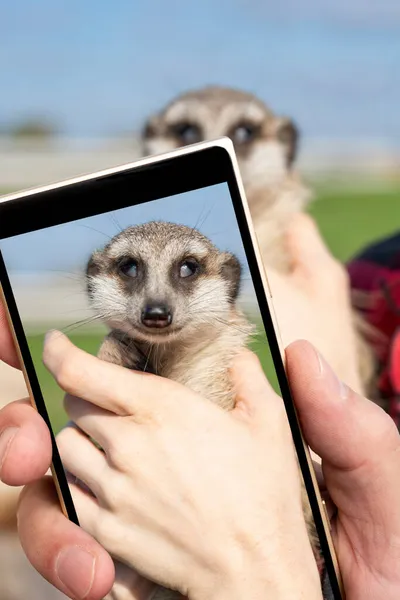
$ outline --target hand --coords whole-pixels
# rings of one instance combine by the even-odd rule
[[[348,600],[397,600],[400,592],[400,577],[398,573],[400,527],[397,508],[400,502],[400,469],[399,436],[391,421],[381,409],[348,390],[348,399],[342,398],[336,379],[325,364],[322,372],[314,350],[306,342],[299,342],[290,346],[287,351],[288,374],[303,427],[312,444],[323,458],[327,489],[337,505],[337,514],[332,523]],[[63,517],[53,488],[47,480],[27,487],[21,501],[19,527],[25,550],[32,563],[48,580],[72,597],[79,598],[100,599],[112,585],[113,571],[104,550],[84,532]],[[0,411],[0,431],[4,430],[5,422],[10,420],[24,431],[28,423],[40,428],[40,419],[30,407],[29,420],[22,421],[18,405],[10,405],[6,420],[4,411]],[[3,463],[7,467],[8,476],[25,483],[31,480],[28,473],[24,472],[25,481],[21,477],[21,463],[12,445]],[[94,569],[80,569],[78,548],[87,546],[95,558]],[[28,444],[24,457],[28,460],[35,460],[46,444],[37,442]],[[60,552],[69,557],[62,570],[63,584],[56,572],[57,559]],[[49,465],[44,459],[39,470],[44,474]],[[49,521],[55,525],[56,536],[48,526]],[[346,537],[346,530],[351,534],[351,538]],[[246,372],[243,384],[246,388]]]
[[[32,484],[27,490],[21,511],[23,520],[24,508],[28,502],[28,510],[38,504],[39,510],[35,512],[39,518],[43,515],[47,532],[46,539],[46,557],[42,554],[38,555],[40,566],[39,571],[60,589],[72,597],[81,597],[82,590],[87,591],[86,598],[90,600],[103,598],[110,588],[114,578],[114,569],[111,559],[103,548],[82,530],[69,522],[57,538],[57,529],[53,530],[51,526],[53,510],[56,524],[60,516],[60,506],[50,477],[33,484],[36,480],[40,480],[50,468],[52,455],[51,438],[45,422],[31,405],[30,399],[9,403],[0,412],[0,484],[5,486],[0,489],[2,507],[1,516],[12,511],[3,507],[10,497],[9,488],[4,485],[17,486]],[[13,367],[19,368],[19,363],[5,313],[4,307],[0,300],[0,360]],[[94,562],[94,569],[86,568],[87,563],[80,561],[81,549],[87,549]],[[37,533],[31,528],[28,533],[40,546],[43,540],[39,526]],[[30,517],[25,512],[27,520],[22,528],[22,535],[29,529],[25,526]],[[46,489],[42,497],[34,492],[38,489]],[[66,584],[62,583],[60,576],[67,580]],[[40,563],[41,558],[46,562]],[[11,502],[17,498],[12,497]],[[37,566],[38,562],[32,561]]]
[[[287,350],[287,370],[305,438],[322,460],[322,468],[326,489],[337,510],[332,515],[333,536],[343,578],[347,600],[396,600],[400,595],[400,516],[398,508],[400,504],[400,438],[397,428],[389,416],[379,407],[342,384],[327,364],[310,345],[304,342],[296,342]]]
[[[19,368],[19,363],[10,331],[4,307],[0,300],[0,404],[0,408],[11,401],[27,395],[25,383],[22,374],[13,367]],[[0,481],[0,530],[10,528],[15,528],[15,521],[16,509],[20,488],[6,486],[5,484]]]
[[[0,299],[0,379],[1,383],[0,392],[0,408],[8,403],[12,401],[28,395],[23,375],[20,370],[19,362],[10,331],[4,307]]]
[[[57,441],[63,463],[74,481],[76,477],[86,488],[71,483],[72,496],[82,526],[122,563],[132,566],[147,578],[193,599],[251,596],[282,599],[304,594],[308,598],[321,598],[320,583],[301,508],[299,477],[288,423],[282,400],[272,391],[255,356],[247,351],[239,359],[234,369],[237,398],[236,408],[229,414],[178,383],[105,363],[73,346],[64,335],[52,333],[45,344],[44,362],[62,388],[67,391],[66,408],[70,418],[80,429],[69,427],[60,434]],[[87,436],[95,440],[105,451],[100,451]]]
[[[273,297],[274,306],[278,321],[284,347],[299,339],[307,339],[323,354],[338,376],[357,392],[362,393],[362,386],[358,370],[358,358],[352,317],[350,288],[346,270],[343,265],[334,259],[323,242],[316,226],[310,217],[300,213],[290,224],[287,235],[287,247],[292,265],[290,274],[277,273],[272,269],[268,269],[267,273]]]
[[[0,300],[0,360],[8,364],[13,367],[20,368],[20,367],[13,340],[8,324],[5,308],[2,302]]]

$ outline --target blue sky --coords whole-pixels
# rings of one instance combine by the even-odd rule
[[[152,220],[163,220],[180,223],[198,229],[222,250],[227,250],[235,253],[245,267],[246,262],[244,251],[227,184],[222,184],[135,206],[30,233],[0,241],[0,246],[7,269],[11,272],[30,272],[36,274],[54,272],[55,276],[83,273],[88,259],[93,251],[104,246],[122,228]]]
[[[0,124],[6,125],[29,116],[46,116],[53,120],[67,133],[73,135],[106,135],[133,130],[139,126],[147,114],[184,89],[211,83],[238,86],[255,92],[280,112],[289,114],[297,119],[305,136],[379,138],[395,144],[400,142],[400,2],[396,0],[323,0],[230,0],[191,2],[180,0],[118,0],[112,4],[101,0],[72,0],[63,4],[46,0],[17,0],[3,3],[0,24],[0,68],[3,92],[0,97]]]

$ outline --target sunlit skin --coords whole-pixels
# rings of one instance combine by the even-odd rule
[[[286,351],[288,375],[304,432],[312,448],[321,458],[325,486],[337,509],[332,521],[333,533],[347,595],[350,600],[398,600],[400,589],[399,560],[400,516],[397,508],[400,501],[400,467],[399,436],[393,423],[381,409],[340,383],[325,362],[308,343],[303,341],[292,343]],[[1,479],[11,485],[29,484],[22,496],[19,514],[19,529],[23,546],[32,563],[46,578],[73,598],[99,599],[105,596],[112,586],[115,574],[113,562],[107,552],[87,533],[64,518],[50,482],[45,478],[35,482],[49,467],[51,452],[48,434],[40,416],[26,403],[13,403],[0,412],[0,431],[14,427],[2,457]],[[92,370],[94,357],[85,355],[62,337],[49,340],[46,350],[48,365],[55,375],[65,359],[72,373],[75,361],[90,360],[85,377],[79,380],[79,389],[70,389],[94,403],[99,401],[91,386],[98,380],[96,369]],[[237,409],[237,423],[262,429],[262,419],[256,418],[265,403],[265,392],[261,403],[254,392],[254,386],[260,385],[265,391],[264,377],[256,362],[251,361],[252,369],[235,371],[237,384],[242,391]],[[316,299],[308,318],[312,323],[323,291],[317,293],[320,269],[337,272],[337,265],[318,254],[313,259],[310,253],[309,271],[301,270],[301,260],[297,261],[298,273],[311,278]],[[139,388],[135,381],[135,396],[151,410],[151,398],[159,398],[159,381],[148,380],[149,388]],[[11,338],[2,319],[0,357],[16,364]],[[148,598],[149,586],[145,580],[132,572],[130,593],[133,598]],[[103,392],[110,388],[120,410],[125,398],[115,394],[120,384],[120,374],[109,378]],[[234,577],[228,584],[229,577],[224,579],[231,596],[232,584],[239,595],[244,596],[244,590]],[[292,307],[295,301],[298,278],[285,280],[286,289],[293,289]],[[177,572],[172,575],[183,589],[187,589],[191,582]],[[86,550],[88,567],[77,550]],[[188,401],[186,418],[190,423],[191,405]],[[213,488],[213,497],[218,508],[218,490]],[[163,463],[155,460],[154,469],[163,469]],[[154,435],[163,435],[164,427],[158,427]],[[196,558],[188,547],[189,558],[196,564]],[[282,297],[281,310],[284,316],[285,298]],[[170,425],[165,420],[165,436]],[[262,593],[258,585],[253,595]],[[56,366],[61,349],[63,358]],[[157,569],[155,561],[148,568]],[[252,587],[247,585],[246,597]],[[252,571],[250,580],[257,579]],[[199,595],[198,589],[191,596]],[[342,310],[339,302],[336,309]],[[180,447],[183,456],[187,453]]]

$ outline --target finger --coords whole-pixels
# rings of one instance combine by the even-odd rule
[[[137,572],[126,565],[115,560],[115,582],[112,590],[105,600],[150,600],[155,590],[155,584],[139,575]]]
[[[317,481],[320,491],[325,491],[326,487],[322,468],[321,464],[312,459],[313,468],[316,476]]]
[[[187,388],[181,385],[164,378],[145,373],[134,371],[103,361],[79,349],[70,342],[67,337],[59,332],[54,331],[49,333],[46,337],[43,359],[46,366],[54,376],[59,386],[71,395],[81,398],[95,404],[99,407],[118,415],[133,415],[136,420],[151,418],[155,412],[162,412],[167,415],[173,405],[179,406],[183,396],[187,403],[189,395]]]
[[[71,395],[67,394],[64,401],[64,407],[71,421],[79,427],[85,434],[91,438],[108,454],[110,447],[115,445],[114,442],[121,435],[122,431],[125,426],[126,420],[106,410],[99,408],[91,403]],[[131,428],[136,424],[131,417],[128,421]]]
[[[331,499],[325,483],[322,467],[320,463],[313,460],[313,467],[315,472],[318,485],[321,496],[324,501],[327,510],[328,518],[331,520],[333,516],[334,516],[336,512],[336,508],[334,504]]]
[[[132,464],[133,453],[142,452],[148,448],[148,432],[137,427],[137,423],[128,417],[119,417],[114,414],[99,408],[84,400],[67,395],[65,399],[65,408],[71,420],[81,430],[81,435],[85,437],[82,431],[101,447],[104,462],[97,456],[92,455],[96,461],[93,467],[93,472],[84,471],[87,465],[91,466],[89,461],[85,460],[79,479],[85,481],[84,477],[85,473],[87,478],[93,477],[92,483],[88,486],[98,498],[107,502],[107,492],[110,486],[104,486],[104,480],[110,482],[114,473]],[[78,462],[79,460],[75,449],[68,444],[67,452],[72,460],[72,454]],[[95,448],[94,443],[87,440],[81,439],[80,451],[85,452],[88,442]],[[191,415],[196,421],[197,426],[199,421],[199,413],[195,411],[190,411]],[[74,466],[68,463],[67,469],[76,475]],[[177,420],[173,419],[167,424],[170,426],[175,424]],[[166,419],[163,419],[163,426],[167,427]],[[127,443],[122,442],[124,435]],[[207,407],[211,406],[207,402]],[[100,478],[100,473],[104,474]]]
[[[126,542],[128,534],[126,522],[115,514],[116,501],[120,507],[121,498],[117,498],[114,491],[110,486],[107,490],[109,497],[114,497],[114,512],[91,495],[89,490],[82,488],[69,474],[68,481],[72,499],[82,528],[108,550],[115,559],[122,561],[128,556],[131,564],[136,564],[137,555],[145,556],[149,543],[153,536],[146,527],[144,529],[140,522],[132,522],[129,527],[129,536],[130,542],[128,547]],[[135,501],[130,498],[132,511],[135,512]],[[155,561],[155,556],[152,552],[153,562]],[[146,536],[148,539],[146,545]]]
[[[5,306],[0,299],[0,360],[5,362],[11,366],[16,368],[20,368],[20,364],[17,355],[13,339],[8,323]]]
[[[47,477],[23,489],[18,514],[18,529],[23,548],[33,566],[51,583],[65,594],[74,599],[100,600],[110,591],[114,578],[114,568],[112,560],[105,550],[82,529],[70,521],[62,514],[57,496],[51,478]]]
[[[109,469],[105,454],[92,443],[89,438],[80,431],[75,426],[68,426],[59,433],[56,440],[57,445],[64,468],[71,474],[83,482],[92,491],[95,496],[98,496],[102,488],[102,482],[110,480],[110,476]]]
[[[309,343],[301,341],[292,344],[287,350],[287,363],[288,375],[304,433],[307,441],[322,459],[326,483],[335,504],[340,506],[345,499],[358,519],[363,512],[375,514],[376,519],[390,520],[393,528],[396,523],[400,531],[400,516],[397,509],[400,502],[400,437],[392,420],[381,408],[342,385],[328,365]],[[376,515],[378,509],[380,517]]]
[[[106,511],[103,511],[97,499],[92,494],[90,488],[85,488],[85,484],[81,484],[72,474],[68,473],[67,476],[68,485],[74,505],[81,527],[96,539],[99,540],[98,532],[103,529],[104,522],[107,516]]]
[[[232,367],[231,372],[235,393],[235,407],[233,413],[241,418],[250,418],[255,424],[266,418],[270,420],[275,412],[281,413],[283,406],[283,402],[272,388],[266,377],[259,360],[255,354],[249,350],[245,349],[235,357]]]
[[[0,477],[3,482],[13,486],[25,485],[43,476],[50,467],[52,456],[52,447],[50,433],[43,419],[29,403],[29,401],[23,402],[13,402],[4,407],[0,412]]]

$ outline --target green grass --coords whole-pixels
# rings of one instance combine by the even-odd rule
[[[367,244],[386,236],[400,229],[400,186],[389,188],[383,187],[369,191],[348,188],[336,189],[320,188],[315,203],[311,205],[310,212],[317,222],[324,238],[334,255],[342,261],[346,261]]]
[[[400,228],[400,188],[389,188],[382,186],[382,188],[367,190],[344,188],[320,187],[317,191],[317,199],[309,211],[317,221],[323,236],[334,255],[344,262],[366,245],[395,231]],[[66,416],[62,408],[63,395],[43,365],[41,360],[43,340],[42,336],[30,335],[28,340],[41,387],[55,432],[65,424]],[[277,383],[268,346],[258,335],[252,344],[253,350],[258,354],[268,377],[276,389]],[[71,334],[70,339],[79,347],[95,355],[102,337],[101,333],[97,334],[80,332]]]
[[[64,394],[54,380],[43,364],[42,359],[43,339],[43,335],[32,334],[32,335],[27,334],[27,338],[32,358],[38,378],[41,389],[47,408],[54,432],[57,434],[61,427],[65,425],[67,419],[63,407],[63,400]],[[85,333],[73,334],[68,335],[74,344],[88,352],[96,354],[101,342],[102,334]]]

